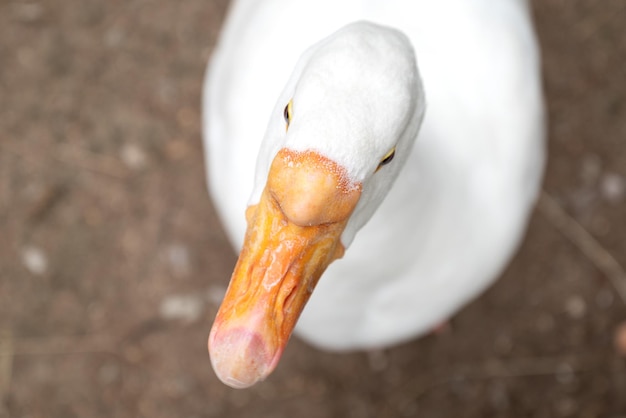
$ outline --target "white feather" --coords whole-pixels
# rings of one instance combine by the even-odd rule
[[[207,73],[204,95],[205,145],[209,188],[219,214],[236,249],[240,249],[245,231],[245,207],[259,198],[273,154],[285,144],[294,149],[315,148],[342,164],[354,179],[365,180],[363,191],[392,189],[379,207],[379,191],[361,201],[341,239],[348,248],[344,258],[333,263],[322,277],[297,326],[296,333],[314,345],[335,349],[367,348],[396,343],[424,333],[462,307],[496,279],[519,245],[540,184],[544,161],[544,124],[538,50],[526,2],[515,0],[467,0],[371,1],[235,0]],[[392,82],[407,73],[412,51],[398,36],[399,48],[384,59],[406,66],[396,76],[353,80],[352,95],[360,95],[359,84],[382,83],[379,95],[355,101],[347,93],[332,94],[334,83],[346,84],[354,72],[341,62],[353,52],[353,42],[320,49],[329,36],[352,21],[365,20],[399,29],[413,45],[423,86],[415,79],[416,91],[408,95],[402,88],[412,81]],[[398,177],[391,188],[394,175],[371,177],[371,167],[402,134],[398,127],[418,128],[425,94],[426,113],[413,148],[398,158],[406,159]],[[311,117],[311,123],[294,124],[291,135],[283,135],[282,109],[295,93],[294,112]],[[349,122],[322,124],[324,108],[331,115],[350,108]],[[371,146],[337,146],[337,138],[365,137],[372,138]],[[323,72],[330,57],[338,63],[335,75],[321,77],[314,83],[312,74]],[[317,106],[311,109],[297,108],[305,96]],[[376,55],[363,68],[385,65]],[[308,88],[294,90],[306,78]],[[371,103],[384,111],[371,114]],[[328,55],[323,59],[315,54],[321,50]],[[363,32],[372,26],[361,24]]]

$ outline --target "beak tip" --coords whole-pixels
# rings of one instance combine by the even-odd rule
[[[244,329],[237,329],[217,330],[213,329],[209,338],[208,347],[213,369],[220,380],[225,384],[233,388],[240,389],[251,387],[258,382],[264,380],[273,370],[276,364],[273,360],[275,356],[270,353],[260,334]]]

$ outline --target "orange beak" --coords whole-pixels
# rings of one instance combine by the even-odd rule
[[[237,388],[248,387],[267,377],[277,365],[298,318],[320,277],[330,263],[343,255],[344,249],[340,237],[361,195],[361,184],[349,182],[345,169],[332,161],[312,151],[300,152],[282,149],[275,158],[270,169],[266,186],[258,204],[248,208],[246,214],[248,225],[245,241],[227,291],[210,333],[208,344],[212,365],[217,375],[225,384]]]

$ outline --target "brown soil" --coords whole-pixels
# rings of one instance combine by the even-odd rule
[[[582,252],[569,235],[581,236],[562,213],[553,214],[546,198],[533,218],[524,246],[499,282],[452,319],[451,326],[438,334],[377,353],[336,354],[318,351],[293,338],[277,371],[265,382],[245,391],[229,390],[214,377],[206,351],[206,339],[217,304],[235,261],[205,191],[201,143],[200,97],[204,67],[225,14],[225,0],[45,1],[4,1],[0,4],[0,417],[573,417],[626,417],[626,362],[614,345],[616,329],[626,318],[626,306],[601,266],[606,257],[597,246],[587,245]],[[550,128],[550,159],[545,182],[545,192],[622,264],[626,266],[626,31],[626,9],[622,0],[585,1],[535,0],[537,28],[543,49]]]

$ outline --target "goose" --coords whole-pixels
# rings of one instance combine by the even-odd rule
[[[520,243],[541,182],[544,163],[544,117],[538,48],[527,3],[519,0],[455,0],[377,1],[237,0],[232,3],[206,74],[203,95],[203,134],[209,192],[232,245],[241,254],[207,340],[212,367],[220,380],[234,388],[247,388],[266,378],[276,367],[292,332],[318,348],[340,351],[378,349],[410,340],[433,329],[478,295],[498,277]]]

